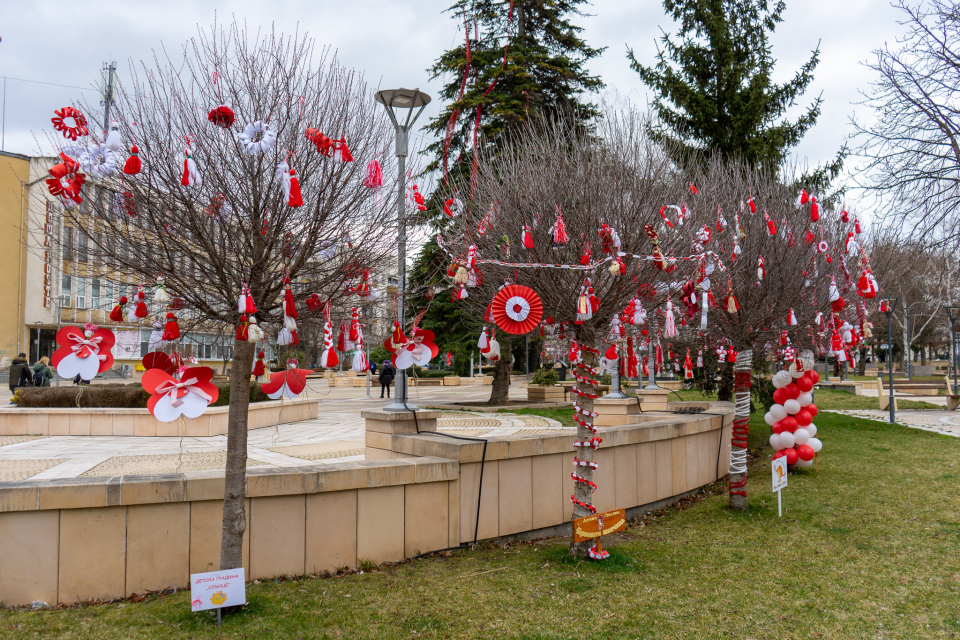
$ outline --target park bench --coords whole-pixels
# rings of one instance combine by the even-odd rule
[[[904,381],[894,381],[893,389],[895,393],[917,396],[938,396],[941,389],[946,389],[947,410],[954,410],[960,407],[960,394],[955,394],[950,378],[945,375],[943,384],[933,383],[912,383]],[[880,409],[885,410],[889,408],[889,384],[885,385],[883,379],[878,377],[877,382]],[[898,408],[895,396],[894,401],[894,408]]]

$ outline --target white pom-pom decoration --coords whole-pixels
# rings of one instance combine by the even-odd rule
[[[792,448],[795,444],[795,438],[794,434],[787,431],[783,431],[779,436],[779,442],[782,448]]]
[[[769,414],[776,420],[774,421],[779,421],[786,417],[787,417],[787,412],[783,405],[775,404],[771,406]]]
[[[788,415],[796,415],[802,408],[800,404],[797,400],[793,399],[789,399],[784,402],[783,406],[786,411]]]
[[[816,438],[810,438],[807,443],[814,451],[815,453],[819,453],[823,446],[822,441]]]
[[[794,435],[795,443],[798,445],[806,444],[810,438],[810,434],[806,429],[801,427],[796,430],[793,434]]]
[[[791,375],[788,371],[779,371],[773,376],[772,381],[775,388],[781,388],[785,387],[792,382],[793,379]]]

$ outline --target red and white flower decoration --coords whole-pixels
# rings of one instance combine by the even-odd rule
[[[115,337],[112,331],[87,322],[82,332],[78,327],[64,327],[56,334],[56,340],[60,348],[52,355],[52,363],[62,378],[73,378],[78,375],[84,380],[92,380],[96,375],[109,369],[114,361],[111,349],[115,343]]]
[[[161,422],[171,422],[182,416],[189,418],[196,418],[203,415],[209,405],[218,400],[219,390],[212,382],[213,370],[208,367],[183,368],[178,379],[161,368],[148,369],[144,374],[141,381],[143,387],[151,396],[147,404],[152,415]]]
[[[524,334],[534,330],[538,325],[543,316],[543,307],[542,302],[538,294],[528,287],[517,285],[508,285],[500,290],[493,299],[491,310],[496,324],[505,331],[512,334]]]

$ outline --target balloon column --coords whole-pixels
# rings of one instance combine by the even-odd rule
[[[816,437],[818,430],[813,420],[818,413],[811,391],[820,378],[817,372],[804,366],[803,361],[798,359],[785,371],[781,371],[774,375],[773,382],[775,389],[773,396],[775,402],[765,416],[765,421],[772,427],[773,433],[770,437],[770,444],[776,451],[774,458],[786,457],[788,464],[804,468],[812,466],[814,457],[822,450],[822,442]]]

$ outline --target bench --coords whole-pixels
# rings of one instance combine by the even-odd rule
[[[945,374],[946,395],[947,403],[947,409],[952,411],[960,407],[960,389],[954,387],[948,374]]]

